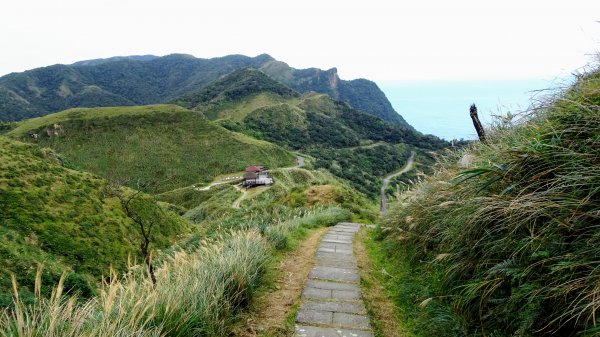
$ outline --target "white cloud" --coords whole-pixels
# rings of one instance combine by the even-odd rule
[[[79,60],[117,55],[187,53],[200,57],[212,57],[235,53],[253,55],[265,52],[296,67],[338,67],[341,76],[347,79],[363,77],[379,81],[397,81],[415,79],[438,79],[529,78],[550,77],[568,73],[584,65],[599,48],[600,34],[600,2],[588,0],[556,1],[474,1],[466,0],[444,1],[397,1],[381,0],[359,1],[323,1],[309,0],[300,2],[278,1],[202,1],[112,0],[96,1],[64,0],[60,1],[20,0],[4,4],[0,19],[0,43],[3,50],[0,74],[58,63],[71,63]]]

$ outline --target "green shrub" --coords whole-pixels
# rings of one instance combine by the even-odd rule
[[[91,298],[97,294],[96,289],[90,283],[88,277],[78,273],[71,273],[66,276],[64,281],[64,285],[65,293],[75,295],[82,298],[87,299]]]
[[[275,226],[270,226],[266,229],[265,234],[266,239],[273,245],[275,249],[279,250],[283,250],[288,248],[289,244],[288,239],[289,231],[286,227],[281,225]]]

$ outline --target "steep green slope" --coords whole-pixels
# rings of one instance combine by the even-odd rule
[[[225,76],[213,82],[209,85],[196,92],[189,93],[174,100],[173,103],[190,109],[194,108],[199,109],[201,105],[219,105],[240,99],[253,94],[258,94],[264,92],[269,92],[281,97],[286,98],[298,97],[300,95],[282,84],[272,79],[262,72],[258,70],[250,68],[243,68]]]
[[[293,163],[294,157],[291,153],[275,145],[232,132],[213,124],[198,113],[174,105],[156,105],[156,106],[74,109],[21,122],[18,127],[6,135],[29,141],[52,148],[62,155],[71,165],[102,176],[124,182],[135,188],[139,182],[150,183],[149,191],[156,192],[165,191],[203,181],[210,181],[219,174],[239,171],[249,165],[261,164],[273,167],[287,166]],[[35,133],[39,136],[33,140],[30,133]]]
[[[134,268],[124,277],[112,277],[103,288],[102,295],[82,301],[66,295],[62,301],[40,298],[26,306],[18,298],[14,307],[0,314],[0,335],[13,336],[24,330],[43,336],[205,336],[209,337],[232,336],[235,325],[247,322],[239,322],[257,294],[274,286],[270,275],[286,252],[297,248],[310,229],[350,220],[350,211],[330,204],[328,196],[334,196],[337,202],[344,198],[333,186],[315,186],[334,178],[326,172],[312,172],[302,169],[277,169],[286,172],[278,176],[278,184],[251,200],[252,204],[240,210],[218,203],[226,212],[215,212],[196,226],[200,230],[180,241],[170,250],[162,253],[154,284],[141,269]],[[299,202],[294,198],[294,206],[281,202],[289,188],[310,188],[310,203]],[[193,191],[211,193],[208,197],[193,198],[201,202],[201,207],[213,209],[209,204],[224,191],[222,190]],[[164,195],[180,202],[185,193],[174,192]],[[359,198],[346,201],[366,211]],[[316,195],[327,204],[318,205],[314,200]],[[327,188],[325,193],[313,193],[320,187]],[[273,334],[279,336],[282,330],[278,328]],[[194,209],[194,213],[198,213],[203,209]],[[277,194],[269,193],[277,188]]]
[[[278,83],[256,70],[247,69],[227,76],[207,86],[194,94],[189,95],[174,101],[185,106],[194,108],[229,129],[247,134],[256,138],[270,141],[290,149],[302,151],[316,158],[315,168],[324,168],[351,182],[354,188],[373,197],[377,195],[380,178],[403,165],[412,150],[421,151],[422,157],[431,160],[428,151],[440,149],[448,145],[436,137],[423,135],[411,128],[396,125],[350,107],[345,103],[332,100],[328,95],[312,93],[299,97],[291,95]]]
[[[384,94],[374,82],[364,79],[357,79],[349,81],[341,80],[337,73],[337,69],[333,68],[325,71],[316,68],[302,69],[295,69],[280,61],[274,60],[270,60],[261,65],[259,69],[276,80],[288,85],[289,87],[302,93],[307,93],[312,91],[329,95],[333,99],[345,102],[355,109],[363,111],[387,121],[400,126],[412,128],[393,108],[391,104]]]
[[[414,319],[418,336],[600,336],[597,311],[600,306],[598,293],[600,281],[600,132],[600,70],[580,77],[575,85],[552,100],[530,112],[526,120],[513,124],[501,124],[488,132],[488,140],[446,158],[435,176],[428,178],[403,196],[386,218],[382,234],[387,252],[386,261],[394,261],[401,274],[394,276],[391,287],[408,318]]]
[[[300,70],[293,69],[265,54],[254,57],[235,55],[209,59],[201,59],[188,55],[175,54],[162,57],[146,56],[117,57],[106,59],[83,61],[70,65],[55,65],[7,75],[0,78],[0,121],[19,120],[49,114],[70,108],[153,104],[169,101],[186,93],[194,92],[225,75],[240,69],[251,67],[261,69],[268,75],[302,93],[313,91],[327,94],[337,100],[345,101],[354,107],[399,125],[408,126],[404,120],[395,112],[387,99],[375,83],[365,80],[344,81],[338,78],[336,70],[323,71],[315,68]]]
[[[123,211],[118,201],[107,193],[107,182],[93,175],[65,168],[56,154],[50,150],[16,141],[0,136],[0,307],[11,303],[9,294],[11,290],[11,274],[15,274],[23,297],[27,300],[32,295],[37,265],[44,264],[43,282],[45,286],[44,293],[57,282],[62,272],[68,272],[66,287],[82,292],[82,296],[90,296],[102,275],[109,275],[111,266],[119,272],[126,270],[128,255],[133,259],[141,260],[139,249],[140,237],[137,229]],[[189,225],[175,214],[165,210],[163,220],[155,233],[154,248],[167,248],[176,236],[189,231]]]

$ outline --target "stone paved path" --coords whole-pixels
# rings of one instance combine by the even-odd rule
[[[315,257],[315,266],[310,272],[302,293],[302,301],[296,317],[295,337],[373,337],[373,335],[360,290],[359,283],[360,278],[357,272],[357,267],[352,248],[352,240],[361,225],[352,223],[340,223],[330,228],[322,240]]]

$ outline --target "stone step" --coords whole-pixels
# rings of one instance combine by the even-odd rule
[[[295,336],[298,337],[374,337],[373,333],[369,331],[364,331],[332,328],[312,326],[300,325],[295,325]]]
[[[305,299],[328,300],[351,301],[357,301],[362,299],[362,296],[359,290],[336,290],[313,288],[309,287],[305,287],[302,292],[302,298]]]
[[[315,256],[315,267],[310,271],[301,296],[302,302],[296,316],[296,337],[373,337],[370,324],[362,298],[359,286],[360,277],[357,272],[356,260],[353,254],[352,240],[355,233],[360,229],[361,225],[352,223],[339,223],[329,229],[328,233],[323,238]]]
[[[350,269],[354,270],[357,269],[357,264],[353,261],[346,260],[324,259],[316,259],[316,266],[329,267],[345,269]]]
[[[320,253],[318,250],[315,256],[316,259],[325,259],[338,260],[351,261],[355,261],[354,255],[345,253],[325,252],[321,251]]]
[[[359,302],[345,302],[323,301],[305,301],[300,307],[299,311],[322,311],[339,312],[353,314],[362,315],[366,315],[366,310],[363,304]]]
[[[340,328],[359,329],[365,330],[370,328],[369,320],[367,316],[363,315],[358,315],[338,312],[311,310],[299,310],[296,317],[296,323],[324,325]]]
[[[354,290],[358,291],[359,287],[355,284],[335,282],[326,281],[318,280],[312,280],[308,279],[305,284],[305,287],[310,288],[324,289],[333,290]]]
[[[361,280],[356,270],[349,269],[333,268],[334,267],[317,266],[312,269],[309,273],[308,278],[311,279],[328,280],[333,281],[353,283],[357,283]]]

